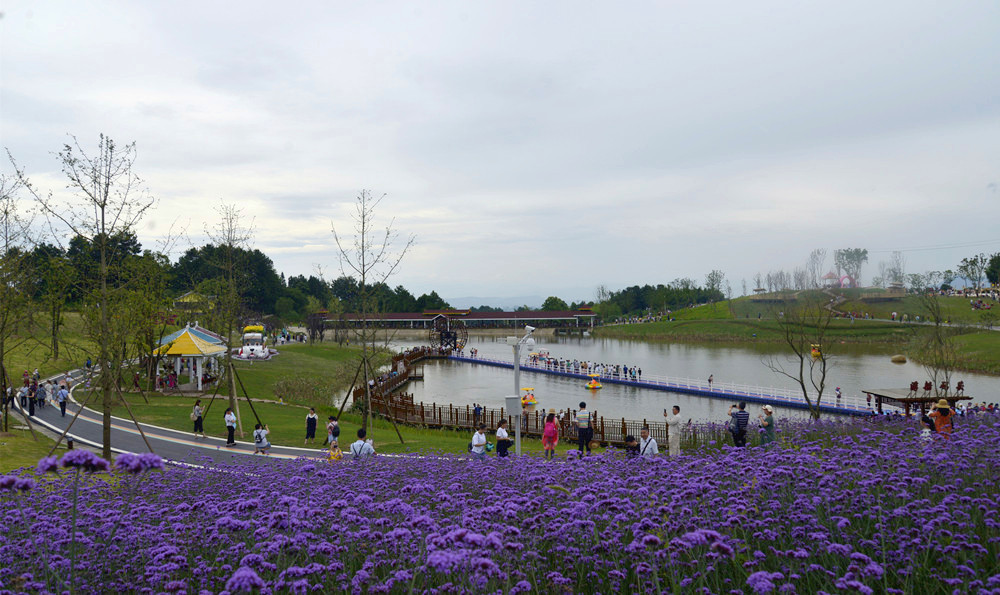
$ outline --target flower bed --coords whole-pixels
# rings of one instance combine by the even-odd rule
[[[674,459],[628,460],[609,455],[568,462],[529,458],[481,463],[452,457],[403,457],[323,464],[258,459],[203,469],[161,468],[155,456],[119,456],[112,474],[90,456],[73,454],[0,479],[1,590],[101,592],[414,592],[713,592],[1000,592],[1000,454],[1000,423],[988,416],[961,424],[951,440],[924,440],[912,429],[856,423],[849,434],[824,434],[824,439],[797,443],[794,436],[816,436],[815,426],[791,426],[782,434],[786,449],[714,450]]]

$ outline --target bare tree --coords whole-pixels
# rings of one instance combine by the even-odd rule
[[[753,278],[755,285],[755,292],[758,290],[764,289],[764,284],[763,286],[764,280],[762,275],[760,272],[756,272]]]
[[[362,350],[359,368],[363,373],[365,396],[363,426],[367,431],[371,407],[371,381],[375,380],[372,359],[376,352],[377,330],[368,319],[378,313],[377,297],[373,290],[374,286],[383,283],[396,272],[403,258],[416,241],[412,235],[398,244],[399,235],[393,228],[394,219],[390,220],[383,230],[376,226],[375,211],[386,195],[375,198],[369,190],[362,190],[356,198],[353,216],[353,240],[338,233],[335,222],[330,224],[338,250],[338,257],[342,274],[357,278],[359,286],[359,320],[356,329],[356,336]]]
[[[929,375],[937,396],[947,396],[950,389],[951,375],[959,363],[960,358],[954,338],[964,330],[957,326],[949,324],[937,291],[925,291],[917,293],[924,319],[932,323],[930,327],[922,327],[914,337],[911,347],[915,357],[922,365]],[[929,274],[918,284],[927,287],[934,284],[936,280]]]
[[[28,236],[29,220],[21,206],[18,194],[23,186],[18,178],[0,174],[0,397],[3,401],[3,430],[9,430],[9,401],[6,397],[8,390],[13,390],[9,369],[9,358],[12,351],[25,345],[31,335],[32,319],[31,295],[28,284],[30,279],[28,254],[29,240]]]
[[[878,270],[878,273],[876,277],[872,279],[872,285],[878,287],[886,288],[889,277],[889,270],[890,266],[888,262],[880,260],[877,266]]]
[[[155,203],[142,180],[133,170],[136,154],[135,143],[122,146],[102,134],[99,138],[96,154],[90,155],[80,145],[75,137],[57,155],[62,171],[68,181],[68,193],[57,196],[36,190],[23,171],[14,164],[19,179],[35,198],[38,205],[49,219],[50,227],[59,227],[88,241],[96,250],[98,261],[97,277],[87,286],[86,310],[90,315],[84,317],[87,332],[97,349],[97,362],[100,371],[97,384],[102,397],[103,429],[103,457],[111,458],[111,427],[112,393],[117,387],[124,355],[119,348],[125,340],[113,323],[112,317],[126,279],[116,271],[125,255],[118,253],[118,238],[132,234],[143,217]]]
[[[906,266],[906,258],[902,251],[895,251],[891,253],[887,274],[888,274],[888,283],[904,284],[906,276],[905,270]]]
[[[792,273],[794,290],[802,290],[809,289],[811,286],[808,270],[801,268],[795,268]]]
[[[825,295],[820,293],[803,293],[795,304],[785,304],[784,316],[775,316],[782,338],[789,351],[786,357],[770,356],[764,359],[763,364],[774,372],[787,377],[796,382],[809,409],[812,419],[818,419],[821,412],[820,408],[825,389],[826,377],[831,366],[830,347],[825,341],[833,316],[833,309],[827,309]]]
[[[245,217],[242,210],[233,204],[220,201],[216,211],[219,218],[214,227],[204,230],[214,247],[208,260],[217,273],[211,285],[215,291],[215,304],[211,318],[212,323],[225,339],[227,347],[223,363],[223,369],[218,381],[224,383],[229,406],[237,416],[238,430],[243,436],[242,417],[238,407],[235,373],[232,360],[234,337],[239,335],[240,325],[244,311],[243,296],[249,282],[242,257],[253,235],[254,221]]]
[[[811,251],[807,263],[807,268],[809,275],[809,280],[813,288],[819,288],[821,285],[821,278],[825,272],[823,271],[827,254],[826,248],[818,248]]]
[[[746,296],[747,294],[747,282],[745,278],[741,279],[742,296]]]

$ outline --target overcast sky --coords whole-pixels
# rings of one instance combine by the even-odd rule
[[[64,186],[54,155],[73,133],[84,147],[95,147],[99,133],[138,144],[137,171],[159,202],[138,231],[147,248],[175,223],[199,246],[221,200],[240,205],[256,230],[254,243],[287,275],[340,272],[330,225],[349,231],[355,196],[361,188],[387,195],[376,215],[417,241],[390,284],[448,296],[559,295],[568,301],[592,298],[599,283],[613,289],[690,277],[701,283],[710,269],[724,270],[737,295],[756,273],[802,266],[812,248],[868,247],[867,281],[893,250],[906,250],[907,273],[954,267],[965,256],[1000,251],[1000,3],[996,2],[495,2],[4,2],[0,29],[0,138],[39,187],[57,191]]]

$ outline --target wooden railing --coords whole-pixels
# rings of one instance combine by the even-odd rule
[[[501,408],[481,408],[478,415],[473,407],[468,405],[463,406],[416,403],[410,394],[393,392],[407,382],[414,374],[414,364],[425,358],[447,357],[448,353],[424,347],[414,349],[393,357],[390,370],[376,378],[372,386],[372,409],[374,414],[393,418],[397,423],[473,431],[481,422],[491,429],[497,429],[500,419],[507,419],[510,432],[514,433],[514,414]],[[595,416],[592,421],[594,432],[593,440],[601,443],[622,445],[627,434],[638,438],[643,427],[648,427],[651,435],[661,446],[665,446],[668,435],[668,427],[664,421],[609,419],[602,416]],[[545,411],[528,409],[522,417],[522,436],[540,437],[544,428]],[[575,422],[576,410],[565,410],[557,413],[560,439],[574,441],[579,439]],[[364,401],[365,389],[362,385],[352,393],[355,403]]]

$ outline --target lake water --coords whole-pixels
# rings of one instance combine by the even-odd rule
[[[653,375],[690,378],[704,383],[711,373],[716,384],[728,382],[797,390],[796,383],[771,371],[761,361],[770,356],[785,358],[785,352],[775,345],[718,346],[571,337],[538,337],[532,349],[522,348],[522,355],[530,351],[546,350],[555,357],[640,367],[645,378]],[[521,387],[534,387],[540,408],[576,409],[580,401],[586,401],[590,409],[607,418],[617,418],[661,420],[663,408],[679,404],[682,417],[697,421],[724,420],[732,400],[666,392],[607,383],[601,391],[591,391],[584,388],[584,381],[529,372],[522,368]],[[418,401],[462,405],[482,404],[501,408],[505,396],[514,394],[513,371],[509,369],[449,361],[426,361],[423,365],[425,380],[409,383],[405,389]],[[834,388],[840,386],[845,399],[865,399],[860,389],[905,388],[915,379],[923,383],[927,376],[923,368],[915,363],[895,364],[890,362],[891,353],[872,347],[842,346],[833,355],[822,402],[834,403]],[[964,379],[967,393],[979,401],[997,401],[1000,394],[1000,378],[978,374],[956,373],[952,378],[953,383]],[[499,338],[470,336],[465,353],[475,347],[483,357],[513,361],[512,348]],[[779,417],[804,417],[805,411],[776,408]],[[403,339],[393,343],[398,349],[421,345],[427,341]],[[748,409],[756,416],[760,407],[748,403]]]

